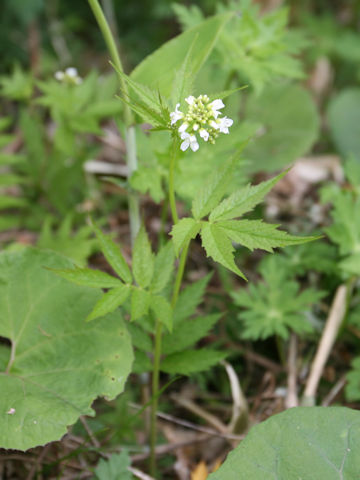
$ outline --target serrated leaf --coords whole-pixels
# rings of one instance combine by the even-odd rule
[[[12,357],[7,346],[8,374],[2,369],[0,375],[0,412],[0,446],[7,449],[26,450],[61,438],[67,431],[67,426],[76,422],[80,415],[95,415],[91,406],[96,397],[100,395],[112,399],[122,391],[127,377],[130,372],[133,355],[129,335],[119,314],[113,313],[98,321],[88,324],[84,321],[94,303],[101,295],[101,291],[73,285],[43,267],[55,269],[66,269],[71,267],[71,262],[54,252],[45,252],[26,247],[21,252],[0,254],[0,336],[9,339],[13,344]]]
[[[201,228],[201,222],[197,221],[190,217],[186,217],[181,219],[178,223],[174,225],[170,233],[172,237],[174,245],[176,255],[178,255],[184,246],[192,239],[194,239],[199,232]]]
[[[200,350],[189,350],[168,355],[162,362],[160,367],[162,371],[172,374],[177,374],[190,375],[190,374],[206,370],[217,364],[227,356],[226,352],[203,348]]]
[[[251,210],[262,201],[264,197],[273,187],[278,181],[286,175],[287,171],[267,181],[261,183],[255,186],[248,185],[242,189],[235,192],[229,197],[223,200],[211,213],[209,217],[209,221],[225,220],[238,217]]]
[[[210,178],[194,199],[192,205],[192,213],[195,219],[198,220],[209,214],[212,209],[217,205],[225,193],[227,188],[227,185],[234,170],[235,162],[233,158],[227,165],[221,167],[212,174]]]
[[[215,224],[222,234],[227,236],[231,240],[242,245],[251,250],[258,249],[262,249],[269,252],[273,252],[273,248],[280,247],[284,247],[288,245],[295,245],[313,241],[322,237],[308,236],[310,237],[301,237],[293,236],[284,231],[277,230],[278,225],[264,223],[260,220],[227,220],[225,221],[220,221]]]
[[[262,480],[266,479],[307,480],[314,479],[325,480],[349,480],[356,479],[360,470],[360,458],[358,454],[360,447],[360,415],[358,411],[339,407],[296,407],[271,417],[267,420],[252,428],[247,436],[234,451],[230,453],[223,465],[214,473],[209,476],[209,480]]]
[[[173,320],[173,312],[170,304],[164,297],[157,295],[151,295],[150,305],[150,309],[154,312],[155,316],[159,319],[161,323],[165,325],[168,331],[172,332]]]
[[[148,237],[145,230],[144,226],[142,226],[139,231],[134,243],[132,263],[132,269],[135,280],[141,287],[145,288],[149,286],[151,282],[153,276],[154,268],[154,257]]]
[[[168,284],[171,278],[174,268],[174,264],[175,256],[173,242],[169,242],[162,247],[158,253],[155,258],[154,267],[154,272],[150,288],[153,293],[158,293],[162,291]]]
[[[129,268],[119,248],[110,237],[106,235],[92,222],[92,227],[99,241],[101,249],[105,257],[114,270],[124,282],[128,283],[132,283],[132,276]]]
[[[109,288],[121,286],[122,284],[120,280],[106,273],[99,270],[94,270],[92,269],[76,267],[72,269],[53,270],[56,274],[69,281],[81,285],[97,288]]]
[[[152,54],[147,57],[135,68],[131,74],[131,78],[136,81],[147,85],[160,91],[163,96],[170,97],[174,78],[192,44],[194,55],[192,61],[194,74],[199,70],[211,52],[216,42],[220,32],[228,21],[233,16],[232,12],[211,17],[200,24],[166,43]]]
[[[208,257],[210,257],[215,261],[221,264],[244,279],[247,279],[236,265],[234,261],[233,254],[235,250],[230,239],[228,237],[226,232],[215,224],[206,223],[203,223],[201,231],[202,244]]]
[[[212,314],[210,315],[204,316],[181,322],[175,326],[173,332],[170,334],[164,334],[162,342],[162,353],[166,355],[175,353],[184,350],[198,342],[201,339],[208,333],[221,316],[221,314]]]
[[[179,102],[181,104],[187,96],[191,93],[195,76],[193,72],[192,60],[193,48],[197,37],[195,37],[193,42],[188,51],[177,73],[174,77],[171,96],[172,103],[175,109],[175,104]]]
[[[130,286],[122,284],[114,288],[105,293],[98,301],[95,305],[93,309],[86,319],[86,321],[90,321],[103,316],[114,311],[125,302],[128,297],[130,293]]]
[[[184,288],[180,293],[176,304],[174,308],[174,324],[178,323],[185,319],[189,318],[196,313],[196,309],[203,300],[203,297],[207,286],[212,276],[212,273],[210,273],[197,281],[192,283]]]
[[[149,293],[141,288],[133,287],[131,297],[131,321],[135,321],[143,316],[148,313],[151,298]]]

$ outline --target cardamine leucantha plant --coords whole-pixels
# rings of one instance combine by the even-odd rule
[[[235,249],[244,247],[251,251],[259,249],[272,253],[275,248],[312,241],[317,237],[296,237],[260,219],[242,218],[257,206],[286,172],[254,186],[250,184],[232,189],[232,177],[242,171],[241,152],[247,142],[240,142],[236,149],[229,149],[228,157],[219,157],[218,166],[199,188],[189,203],[192,207],[179,219],[176,181],[180,159],[196,162],[198,152],[207,146],[216,148],[217,142],[230,137],[238,119],[226,116],[224,100],[236,92],[238,88],[217,93],[195,91],[194,79],[212,50],[221,31],[232,17],[230,13],[221,14],[204,21],[167,44],[139,65],[130,76],[125,74],[109,28],[97,0],[88,0],[108,45],[112,62],[119,79],[119,97],[124,104],[123,128],[127,152],[127,164],[130,178],[137,169],[136,142],[136,124],[150,124],[149,136],[166,135],[168,144],[163,182],[166,199],[162,221],[162,246],[155,253],[139,213],[139,197],[129,186],[128,191],[129,214],[132,242],[131,266],[116,243],[92,221],[92,227],[105,258],[113,271],[112,275],[101,271],[69,265],[69,261],[30,250],[20,255],[10,254],[2,256],[4,288],[0,298],[4,305],[11,299],[11,318],[0,333],[11,341],[10,353],[1,356],[4,372],[2,379],[9,392],[1,401],[6,415],[0,430],[4,431],[2,447],[24,449],[61,437],[67,425],[72,424],[82,414],[94,414],[89,405],[98,394],[112,399],[121,392],[131,368],[132,358],[128,331],[132,336],[132,345],[136,347],[134,369],[139,372],[151,372],[150,472],[154,476],[156,471],[155,450],[157,440],[156,417],[160,392],[160,371],[172,374],[188,374],[207,369],[225,358],[227,352],[210,347],[198,351],[190,349],[215,325],[220,315],[196,316],[196,308],[206,294],[207,277],[184,288],[184,274],[191,244],[199,235],[205,255],[246,281],[246,276],[235,260]],[[33,382],[26,361],[34,350],[41,353],[42,363]],[[12,285],[17,282],[29,289],[27,306],[29,314],[18,303]],[[31,262],[37,266],[32,271],[32,278],[40,280],[29,288],[28,275],[22,276],[23,271]],[[41,433],[51,421],[51,411],[61,410],[61,421],[54,422],[42,438]],[[17,400],[24,380],[28,388],[27,392],[33,403]],[[172,226],[169,237],[164,239],[167,217],[167,204],[170,208]],[[78,332],[82,341],[81,363],[74,354]],[[57,376],[61,373],[61,395],[56,395]],[[24,324],[15,335],[14,323],[22,319]],[[75,72],[57,73],[59,81]],[[66,343],[60,332],[61,320],[65,326]],[[39,332],[27,331],[28,325],[37,325]],[[43,409],[47,411],[46,422],[39,421]],[[53,293],[57,288],[61,302]],[[155,76],[156,80],[150,88],[149,82]],[[50,321],[53,314],[56,326]],[[21,439],[19,432],[24,423]]]

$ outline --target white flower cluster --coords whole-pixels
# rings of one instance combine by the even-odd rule
[[[220,132],[221,133],[229,134],[229,127],[233,124],[233,120],[229,118],[220,116],[221,114],[220,110],[225,106],[221,99],[217,99],[211,102],[207,95],[200,95],[199,97],[189,96],[185,100],[189,106],[186,115],[179,110],[180,103],[176,103],[176,108],[174,112],[170,113],[171,125],[175,125],[180,120],[184,121],[178,129],[180,137],[183,141],[180,147],[183,152],[190,147],[192,151],[196,152],[199,148],[197,133],[205,142],[214,143]]]
[[[70,85],[78,85],[82,83],[82,79],[78,74],[78,73],[77,69],[73,67],[69,67],[64,71],[57,71],[54,75],[55,79],[62,83]]]

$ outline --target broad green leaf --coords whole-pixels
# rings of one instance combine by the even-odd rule
[[[177,374],[190,375],[190,374],[206,370],[217,364],[227,356],[226,352],[203,348],[200,350],[187,350],[183,352],[180,352],[169,355],[163,360],[160,367],[162,371],[173,374]]]
[[[135,280],[140,286],[144,288],[148,287],[151,282],[153,276],[154,268],[154,257],[148,237],[145,230],[144,226],[142,226],[139,231],[134,243],[132,263],[132,267],[133,273]]]
[[[187,319],[196,313],[196,310],[203,300],[203,297],[208,284],[212,276],[212,272],[199,280],[190,284],[183,289],[180,293],[176,304],[174,310],[174,325],[183,321],[181,320]]]
[[[154,314],[160,321],[162,323],[167,327],[168,331],[172,332],[173,320],[173,312],[170,303],[163,297],[159,295],[152,295],[150,301],[150,307]]]
[[[278,225],[264,223],[260,220],[226,220],[224,221],[220,221],[215,224],[220,233],[226,236],[233,241],[242,245],[251,250],[258,249],[262,249],[269,252],[273,252],[273,248],[280,247],[284,247],[288,245],[296,245],[312,241],[321,238],[316,236],[302,237],[293,236],[284,231],[277,230]]]
[[[203,338],[220,318],[221,314],[213,314],[208,316],[198,317],[190,320],[184,321],[176,325],[172,333],[170,334],[164,334],[162,344],[162,353],[167,355],[182,351],[191,346]]]
[[[256,205],[262,201],[264,197],[273,187],[287,172],[284,172],[279,175],[267,181],[261,183],[255,186],[248,185],[242,189],[235,192],[227,198],[222,201],[211,213],[209,217],[209,221],[225,220],[239,217],[243,214],[253,209]]]
[[[193,74],[197,73],[211,52],[216,42],[220,32],[232,16],[232,12],[211,17],[195,27],[172,39],[146,58],[135,68],[131,74],[131,78],[136,81],[147,85],[160,92],[162,96],[169,97],[171,94],[171,90],[176,73],[180,67],[189,50],[193,45],[192,70]]]
[[[351,88],[342,91],[331,100],[328,110],[328,118],[330,130],[335,144],[339,152],[344,156],[351,154],[359,161],[360,157],[360,88]]]
[[[93,222],[92,227],[99,241],[101,249],[105,257],[114,270],[124,282],[128,283],[132,283],[132,276],[129,268],[119,248],[113,241],[110,237],[105,235]]]
[[[131,297],[131,320],[134,321],[140,318],[148,313],[151,298],[149,293],[141,288],[133,287]]]
[[[235,250],[230,239],[224,229],[217,226],[218,224],[204,223],[201,230],[202,244],[208,257],[210,257],[215,261],[221,264],[244,279],[246,280],[246,278],[236,265],[234,261],[233,254]]]
[[[191,239],[194,239],[199,232],[201,227],[201,222],[197,221],[190,217],[186,217],[181,219],[178,223],[174,225],[170,233],[173,239],[174,246],[176,255],[179,255],[180,251],[184,248]]]
[[[209,480],[300,480],[355,480],[358,476],[360,469],[360,413],[354,410],[338,407],[296,407],[271,417],[267,420],[252,428],[247,436],[234,451],[230,453],[223,465],[214,473],[209,476]]]
[[[80,285],[97,288],[108,288],[117,287],[122,285],[119,279],[99,270],[95,270],[86,268],[80,268],[76,267],[72,269],[53,270],[56,274],[66,279],[67,280]]]
[[[154,267],[154,272],[150,288],[153,293],[158,293],[162,291],[168,284],[171,278],[174,268],[174,264],[175,256],[173,243],[170,240],[167,244],[162,247],[158,253],[155,258]]]
[[[130,286],[121,284],[115,288],[113,288],[106,293],[98,300],[93,309],[86,319],[88,321],[90,321],[100,317],[102,317],[114,311],[125,302],[128,297],[130,293]]]
[[[218,204],[225,193],[227,189],[227,184],[232,176],[235,164],[234,158],[226,165],[219,167],[211,176],[210,178],[200,190],[194,199],[192,205],[192,212],[195,219],[198,220],[209,214],[212,209]]]
[[[272,171],[284,167],[309,151],[317,138],[319,129],[319,119],[315,105],[309,92],[297,85],[282,85],[277,83],[270,87],[267,87],[261,95],[252,95],[247,102],[245,116],[248,121],[254,121],[262,123],[263,127],[255,141],[248,144],[244,151],[245,157],[251,161],[248,168],[252,172],[261,170]]]
[[[17,253],[1,253],[0,261],[0,336],[8,339],[12,344],[12,356],[8,347],[6,366],[8,373],[0,372],[0,412],[0,444],[2,448],[24,450],[59,439],[67,432],[67,426],[76,422],[80,415],[95,415],[91,405],[98,395],[112,399],[122,391],[127,377],[130,372],[132,360],[130,337],[119,314],[111,314],[96,322],[89,324],[84,321],[96,300],[102,296],[100,291],[74,285],[45,268],[66,269],[71,267],[71,262],[54,252],[43,252],[29,247]]]
[[[192,64],[193,48],[197,37],[195,37],[193,43],[189,49],[184,59],[182,64],[174,77],[174,81],[172,87],[171,98],[173,109],[177,103],[183,104],[187,96],[192,92],[193,88],[194,78],[195,76],[192,71]]]
[[[119,454],[112,454],[107,460],[101,459],[98,464],[94,471],[96,476],[96,480],[132,480],[132,475],[128,468],[131,463],[128,453],[125,451],[123,451]]]

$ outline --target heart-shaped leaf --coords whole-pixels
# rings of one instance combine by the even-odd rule
[[[17,253],[1,253],[0,258],[0,336],[4,338],[0,345],[0,447],[23,450],[61,438],[67,431],[66,427],[72,424],[82,415],[95,415],[91,405],[94,399],[99,396],[113,398],[123,391],[125,382],[130,372],[133,356],[129,335],[119,314],[114,313],[89,324],[84,321],[101,295],[100,290],[71,284],[46,268],[70,268],[71,262],[58,254],[29,248]]]

